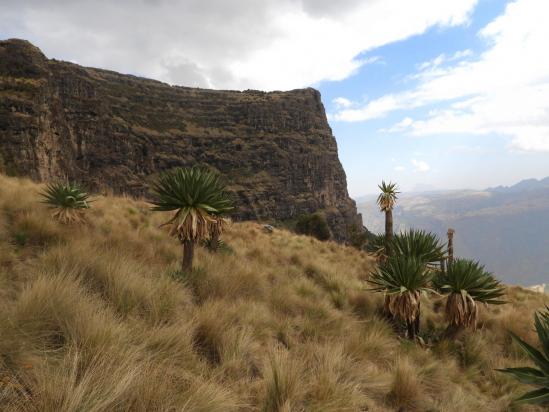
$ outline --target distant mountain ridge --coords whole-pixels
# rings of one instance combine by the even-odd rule
[[[448,226],[456,229],[455,246],[457,255],[477,259],[506,282],[528,286],[534,284],[549,283],[549,177],[540,180],[534,179],[527,179],[511,186],[501,186],[480,190],[435,191],[422,193],[403,193],[400,197],[394,213],[395,230],[400,231],[412,227],[433,231],[444,239]],[[371,195],[357,199],[357,207],[363,216],[364,224],[374,232],[383,232],[383,215],[379,212],[375,203],[375,196]]]
[[[541,179],[527,179],[523,180],[516,184],[511,186],[499,186],[492,188],[487,189],[487,191],[498,192],[516,193],[521,191],[528,190],[533,190],[545,188],[549,188],[549,177]]]

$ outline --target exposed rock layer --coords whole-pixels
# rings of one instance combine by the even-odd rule
[[[239,219],[288,220],[302,214],[324,209],[335,238],[346,239],[348,226],[362,225],[354,201],[348,197],[345,174],[338,158],[336,142],[327,121],[319,92],[311,88],[285,92],[223,91],[171,86],[160,82],[47,59],[38,48],[23,40],[0,41],[0,170],[13,175],[28,175],[37,180],[71,179],[83,182],[92,190],[112,189],[116,193],[148,196],[147,184],[157,173],[177,166],[208,165],[218,170],[226,177],[237,200]]]

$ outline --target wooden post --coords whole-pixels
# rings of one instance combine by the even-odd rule
[[[448,264],[452,264],[454,260],[454,255],[453,238],[455,231],[454,229],[450,228],[449,228],[447,232],[448,240]]]

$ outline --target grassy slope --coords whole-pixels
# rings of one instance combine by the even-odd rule
[[[63,226],[51,221],[48,210],[36,200],[40,187],[29,181],[0,177],[0,409],[32,411],[233,411],[363,411],[405,410],[410,411],[508,411],[511,398],[525,389],[492,369],[526,362],[504,330],[510,329],[533,343],[532,312],[548,302],[546,297],[519,289],[509,289],[511,304],[482,311],[480,330],[457,343],[441,342],[425,348],[399,340],[383,320],[377,317],[382,298],[365,290],[364,280],[373,264],[368,256],[353,249],[281,231],[266,235],[256,223],[234,224],[224,238],[235,252],[212,255],[201,249],[197,250],[195,273],[183,279],[177,277],[180,246],[157,227],[167,216],[149,213],[147,204],[125,198],[98,198],[90,212],[88,226]],[[445,327],[436,300],[424,300],[423,332],[427,341]],[[541,410],[525,407],[520,410]]]

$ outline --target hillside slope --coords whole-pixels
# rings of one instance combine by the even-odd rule
[[[239,207],[237,216],[241,219],[293,219],[303,214],[324,210],[336,239],[346,239],[348,226],[362,226],[354,201],[348,196],[346,176],[338,157],[336,141],[329,126],[319,92],[313,89],[278,92],[212,90],[172,86],[156,81],[49,59],[37,48],[25,41],[13,39],[0,42],[0,172],[43,180],[68,178],[81,182],[94,191],[110,189],[119,194],[147,195],[147,182],[158,173],[179,166],[208,165],[224,175]]]
[[[479,260],[506,282],[512,284],[531,285],[547,282],[549,276],[549,179],[538,180],[530,179],[509,187],[499,187],[478,191],[472,190],[402,194],[398,202],[394,214],[396,229],[419,228],[435,232],[445,239],[447,230],[450,226],[456,230],[455,241],[455,250],[458,255]],[[383,214],[379,213],[373,196],[358,201],[358,210],[362,213],[365,226],[376,232],[383,232]]]
[[[269,235],[256,223],[235,223],[224,237],[229,248],[216,256],[198,248],[194,273],[182,277],[177,271],[181,252],[178,243],[157,226],[167,217],[150,212],[146,203],[121,197],[99,197],[90,211],[87,226],[64,226],[53,222],[37,195],[41,187],[30,181],[0,176],[0,375],[0,409],[8,411],[372,411],[541,411],[533,407],[510,408],[511,399],[525,388],[493,368],[528,363],[505,331],[509,329],[533,343],[532,312],[549,302],[546,296],[516,288],[509,289],[509,305],[481,310],[479,330],[455,343],[435,340],[445,326],[435,298],[425,299],[422,305],[424,347],[400,340],[378,315],[383,298],[365,290],[365,280],[374,263],[371,258],[355,249],[278,230]]]

